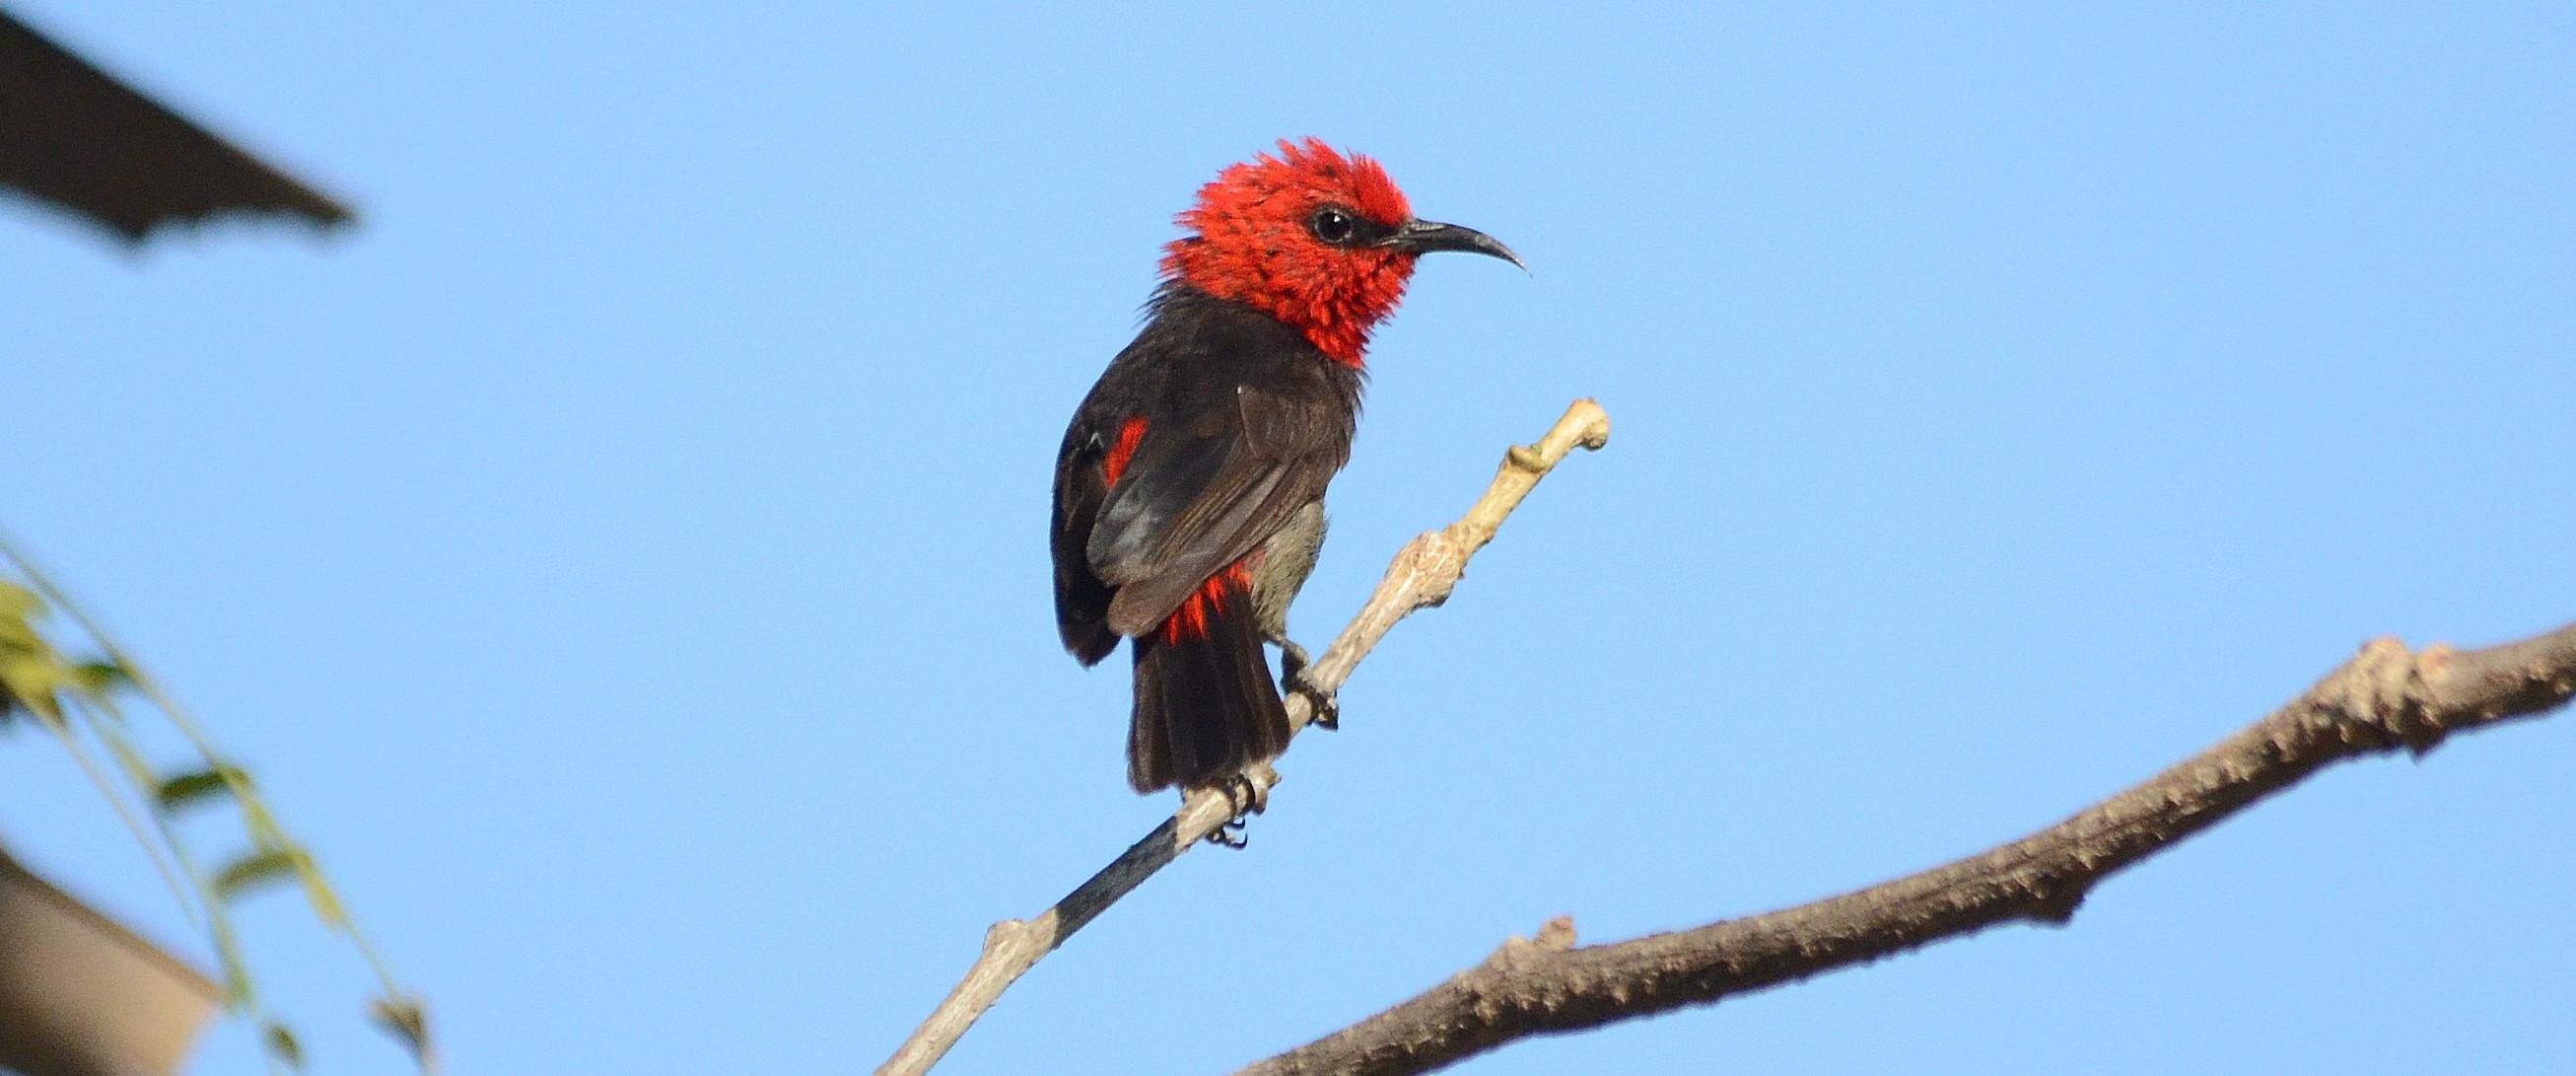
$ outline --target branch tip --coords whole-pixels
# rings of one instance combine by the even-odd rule
[[[1611,422],[1606,412],[1592,399],[1586,398],[1578,401],[1569,411],[1569,417],[1579,417],[1583,424],[1577,436],[1579,445],[1589,451],[1599,451],[1607,446],[1611,433]]]

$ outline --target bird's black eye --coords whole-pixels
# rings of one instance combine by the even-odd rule
[[[1350,242],[1356,233],[1356,222],[1350,213],[1339,208],[1327,206],[1316,210],[1309,222],[1310,232],[1319,240],[1327,244],[1340,245]]]

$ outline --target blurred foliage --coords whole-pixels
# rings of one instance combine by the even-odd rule
[[[169,881],[179,902],[208,930],[232,1011],[257,1024],[272,1071],[301,1069],[305,1056],[294,1032],[263,1005],[231,915],[233,903],[254,892],[293,880],[320,923],[347,938],[378,977],[381,992],[367,1005],[371,1022],[402,1043],[424,1073],[435,1067],[423,1001],[396,982],[311,855],[281,824],[245,768],[219,755],[199,725],[11,541],[0,536],[0,550],[17,577],[0,576],[0,731],[23,723],[41,726],[74,756]],[[175,823],[184,815],[228,805],[237,813],[249,847],[208,870],[181,837]],[[159,720],[185,739],[197,756],[174,770],[154,765],[138,745],[131,714]],[[89,745],[102,747],[114,767],[102,766]],[[70,622],[69,631],[52,625],[57,612]]]

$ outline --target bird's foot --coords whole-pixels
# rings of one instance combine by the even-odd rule
[[[1311,662],[1305,648],[1283,638],[1277,641],[1281,647],[1281,687],[1284,692],[1304,696],[1310,704],[1310,723],[1325,730],[1337,730],[1339,725],[1339,706],[1336,693],[1317,684],[1310,673]]]
[[[1262,813],[1266,808],[1266,787],[1239,772],[1230,778],[1220,787],[1234,813],[1230,819],[1208,834],[1206,841],[1234,850],[1241,850],[1248,846],[1248,824],[1250,816]]]
[[[1206,838],[1207,842],[1232,850],[1239,851],[1248,847],[1248,819],[1244,816],[1238,815],[1208,834]]]

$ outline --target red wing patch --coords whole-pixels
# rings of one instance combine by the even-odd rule
[[[1104,487],[1114,487],[1124,472],[1147,428],[1147,420],[1141,417],[1128,418],[1121,427],[1116,441],[1101,461]]]

